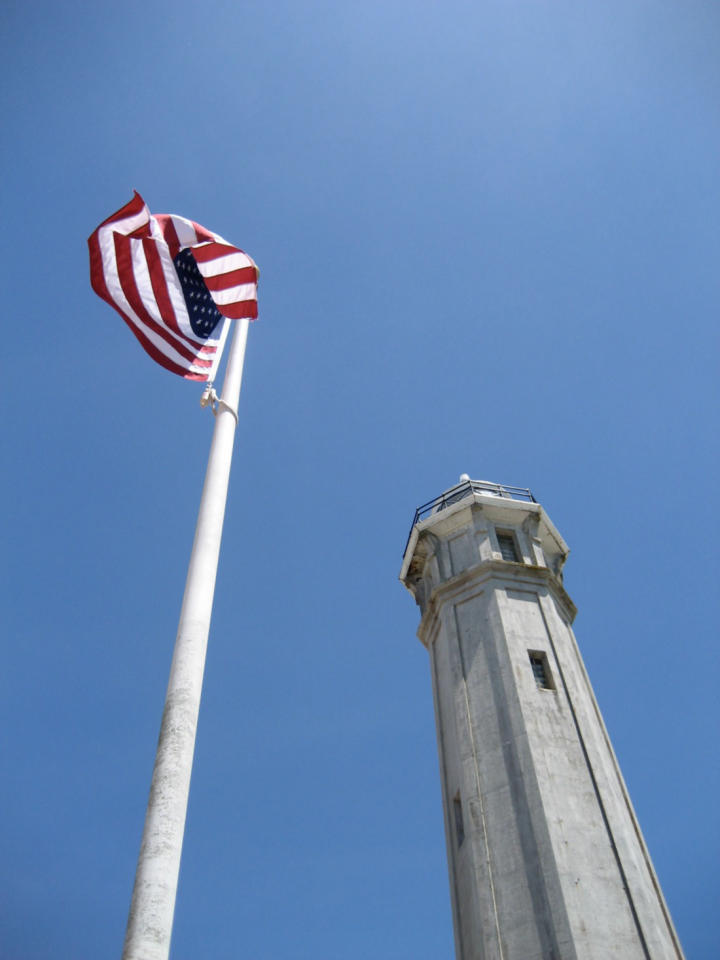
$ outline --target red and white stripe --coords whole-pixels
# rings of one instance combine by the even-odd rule
[[[212,298],[223,318],[257,318],[257,267],[247,254],[197,223],[175,215],[151,215],[143,199],[135,192],[133,199],[99,226],[89,238],[91,284],[96,293],[121,315],[148,354],[165,368],[189,380],[213,381],[228,331],[227,321],[220,321],[210,337],[204,340],[194,334],[173,259],[182,249],[190,249]]]

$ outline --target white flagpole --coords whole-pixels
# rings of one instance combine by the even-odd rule
[[[249,320],[236,320],[229,352],[222,394],[216,410],[216,419],[185,588],[152,779],[123,952],[121,960],[167,960],[169,952],[205,660],[230,470]]]

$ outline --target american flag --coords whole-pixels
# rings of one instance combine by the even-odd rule
[[[91,284],[96,293],[118,311],[148,354],[166,369],[188,379],[213,382],[228,329],[227,319],[257,318],[257,266],[247,254],[197,223],[175,215],[152,215],[141,196],[136,191],[133,199],[99,226],[89,238]]]

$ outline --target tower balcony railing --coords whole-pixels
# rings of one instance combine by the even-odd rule
[[[407,548],[415,525],[426,518],[476,493],[533,503],[537,502],[529,489],[510,485],[499,484],[486,481],[465,480],[439,496],[417,508],[412,523],[403,554]]]

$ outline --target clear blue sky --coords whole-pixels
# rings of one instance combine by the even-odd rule
[[[1,786],[0,956],[5,960],[95,960],[120,953],[183,584],[212,425],[198,387],[157,368],[88,284],[86,237],[137,188],[153,210],[190,216],[248,250],[261,266],[260,319],[251,330],[180,884],[172,960],[441,960],[453,952],[429,673],[412,600],[396,580],[413,509],[455,482],[459,474],[531,487],[572,548],[565,582],[580,610],[575,630],[688,958],[716,958],[720,941],[718,901],[717,372],[719,282],[720,11],[710,0],[360,2],[24,3],[10,0],[2,10],[5,317],[4,454],[3,668],[0,672]]]

